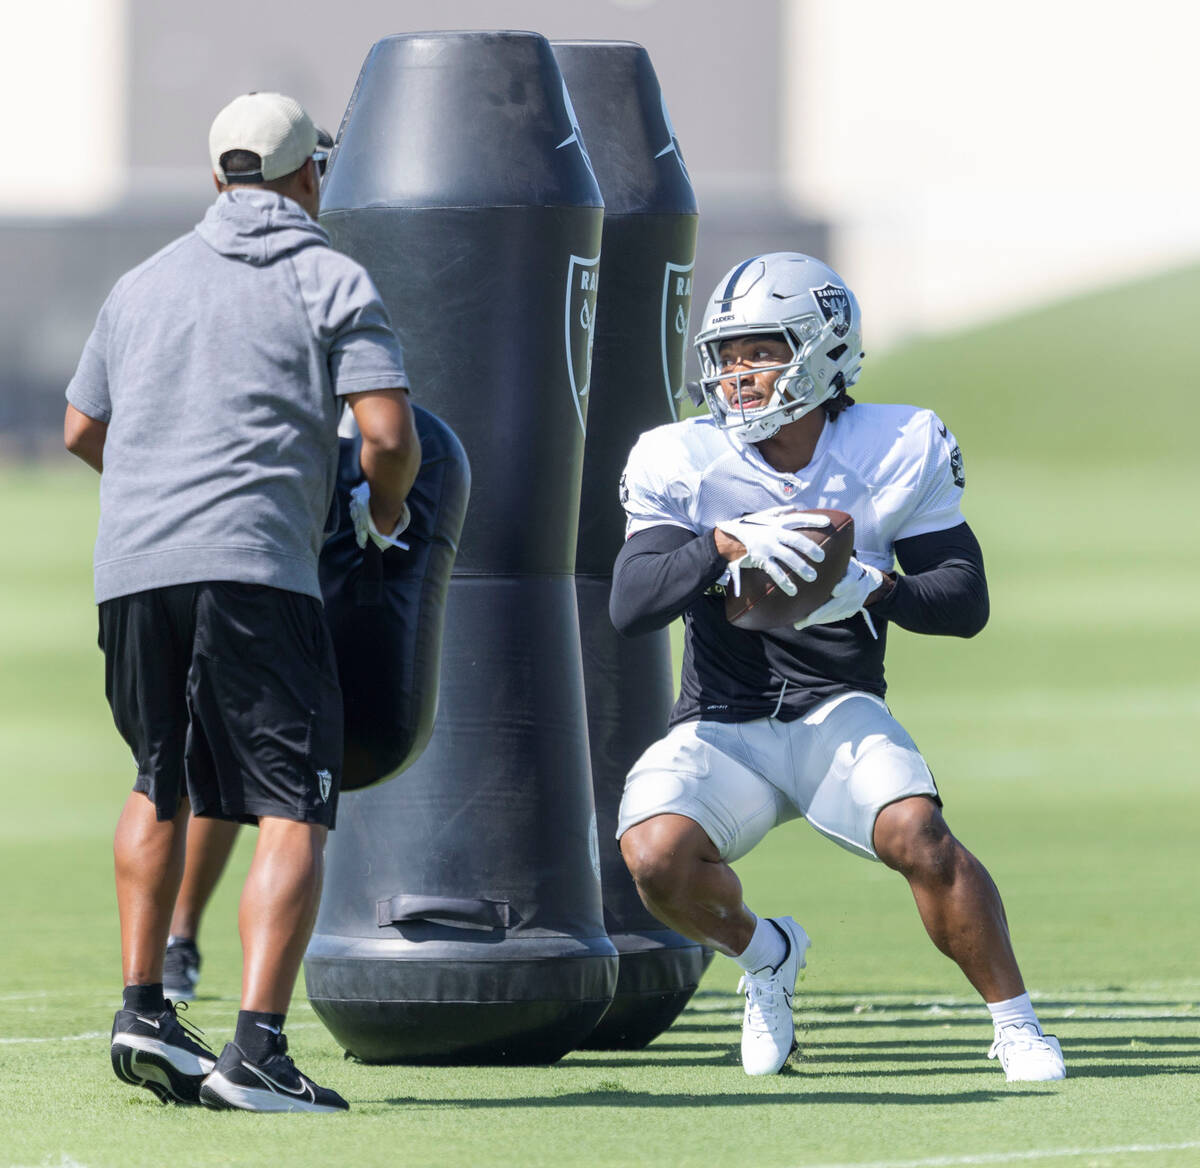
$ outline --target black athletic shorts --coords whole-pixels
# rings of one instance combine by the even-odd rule
[[[229,582],[206,582],[164,587],[104,601],[99,607],[99,644],[105,655],[106,691],[117,728],[131,748],[139,770],[134,789],[153,800],[158,821],[173,819],[183,798],[189,799],[193,814],[250,823],[265,815],[334,827],[340,782],[343,746],[342,703],[332,643],[321,604],[312,597],[266,586]]]

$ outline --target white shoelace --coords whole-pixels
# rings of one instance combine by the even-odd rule
[[[1028,1023],[1021,1023],[1003,1027],[996,1032],[994,1041],[988,1053],[988,1059],[1000,1057],[1002,1062],[1009,1052],[1018,1050],[1042,1055],[1053,1058],[1054,1054],[1040,1030]]]
[[[738,992],[745,992],[747,1002],[744,1022],[752,1031],[771,1032],[776,1023],[778,1013],[781,1007],[790,1011],[790,1002],[788,993],[777,977],[759,978],[744,973],[738,984]]]

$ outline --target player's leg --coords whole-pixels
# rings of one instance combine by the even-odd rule
[[[161,983],[163,978],[163,957],[175,896],[182,878],[189,806],[182,801],[174,818],[160,822],[153,802],[141,791],[132,791],[128,797],[118,822],[114,838],[114,863],[121,934],[123,974],[126,986]]]
[[[163,971],[164,995],[174,1001],[192,1001],[195,997],[201,962],[198,946],[198,933],[203,914],[226,866],[239,830],[239,823],[207,817],[191,817],[187,829],[187,846],[183,875],[171,920]]]
[[[982,863],[953,836],[939,808],[930,798],[919,796],[902,799],[881,809],[874,830],[874,845],[880,860],[906,877],[927,932],[940,951],[956,962],[987,1004],[995,1022],[996,1040],[990,1055],[1000,1057],[1009,1080],[1059,1079],[1066,1075],[1057,1038],[1044,1035],[1025,988],[1012,947],[1007,919],[998,889]]]
[[[110,1049],[112,1067],[120,1079],[149,1090],[164,1101],[196,1103],[201,1081],[214,1065],[213,1054],[181,1025],[173,1005],[163,996],[163,953],[173,904],[183,870],[187,804],[182,797],[183,745],[188,727],[184,697],[187,659],[179,650],[178,622],[190,607],[187,587],[154,590],[104,602],[100,612],[100,642],[105,654],[106,688],[116,724],[138,761],[139,775],[120,817],[114,839],[114,864],[122,942],[123,1004],[114,1017]]]
[[[1025,989],[1011,945],[1006,916],[998,890],[982,864],[952,835],[938,806],[929,796],[907,797],[881,808],[874,829],[874,848],[881,862],[905,876],[928,934],[938,949],[957,963],[973,986],[988,1003],[1024,995]]]
[[[680,934],[732,957],[742,953],[750,943],[758,920],[743,902],[741,882],[699,823],[680,813],[657,814],[628,828],[620,838],[621,852],[645,906],[656,918]]]
[[[745,972],[740,988],[746,992],[741,1058],[748,1074],[769,1074],[779,1072],[795,1045],[790,1000],[810,942],[801,927],[790,918],[757,918],[744,902],[741,883],[728,862],[748,852],[776,822],[796,815],[777,790],[755,771],[745,743],[746,734],[755,735],[754,724],[739,726],[690,722],[674,728],[667,737],[649,748],[630,772],[621,806],[618,833],[624,858],[647,908],[659,919],[683,935],[721,951],[735,960]]]
[[[957,962],[987,1003],[998,1023],[1029,1021],[1033,1048],[1015,1054],[1013,1063],[1002,1053],[1009,1078],[1063,1077],[1056,1041],[1043,1038],[1025,991],[1013,952],[1001,899],[985,868],[951,834],[944,821],[934,780],[914,742],[878,698],[863,693],[836,697],[808,714],[797,728],[797,755],[804,754],[801,772],[818,780],[793,796],[813,826],[848,849],[883,862],[906,876],[929,934],[941,950]]]
[[[258,822],[259,835],[238,911],[243,949],[243,997],[232,1042],[227,1044],[200,1092],[200,1101],[217,1109],[331,1112],[349,1107],[343,1098],[302,1074],[288,1056],[283,1024],[313,923],[320,893],[325,835],[336,815],[342,748],[341,703],[332,644],[319,602],[311,597],[267,587],[227,583],[202,584],[197,606],[196,650],[188,686],[192,725],[188,748],[188,785],[194,812]]]
[[[239,911],[239,929],[243,950],[242,1009],[248,1012],[285,1015],[317,913],[323,876],[323,852],[327,829],[322,825],[264,816],[260,820],[255,854],[243,888]]]

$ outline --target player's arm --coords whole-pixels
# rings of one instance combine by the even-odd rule
[[[661,524],[636,532],[625,543],[615,561],[609,607],[611,620],[618,631],[627,636],[639,635],[664,627],[680,614],[727,571],[729,563],[712,530],[696,534],[678,526]],[[729,540],[725,550],[736,556],[741,545]]]
[[[79,410],[73,404],[67,404],[64,422],[64,442],[67,450],[84,462],[98,473],[103,473],[103,452],[109,423],[93,418]]]
[[[67,450],[100,474],[103,469],[103,455],[112,408],[107,365],[107,349],[110,321],[121,285],[119,283],[102,306],[95,325],[85,345],[75,372],[66,389],[67,405],[64,420],[64,443]]]
[[[904,574],[885,578],[885,592],[867,601],[867,612],[883,617],[909,631],[926,634],[972,637],[983,629],[989,617],[989,599],[981,547],[969,526],[964,522],[951,528],[896,540],[894,550]]]
[[[405,501],[419,470],[421,458],[421,449],[406,388],[375,390],[345,395],[362,436],[360,463],[369,486],[371,516],[380,532],[392,532],[405,514]]]

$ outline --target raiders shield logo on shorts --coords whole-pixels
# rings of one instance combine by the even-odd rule
[[[585,432],[586,397],[590,387],[590,374],[595,325],[595,314],[600,256],[588,259],[571,254],[568,269],[565,308],[565,339],[569,381],[581,430]]]
[[[332,776],[330,771],[326,769],[322,769],[315,772],[318,780],[319,793],[321,802],[327,802],[332,788]]]
[[[693,262],[685,265],[666,262],[664,270],[660,331],[663,375],[665,390],[672,420],[678,422],[678,411],[676,403],[686,393],[684,376],[687,346],[687,337],[691,306]]]

